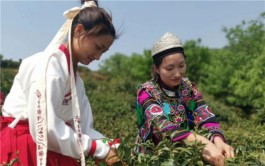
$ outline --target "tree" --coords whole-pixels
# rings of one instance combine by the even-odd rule
[[[18,68],[20,64],[20,62],[14,61],[11,59],[4,59],[4,57],[1,53],[0,56],[0,64],[1,68]]]
[[[134,82],[141,82],[146,81],[150,79],[152,62],[151,53],[149,50],[144,50],[144,54],[135,54],[135,53],[130,56],[127,56],[123,54],[118,53],[112,56],[108,59],[104,61],[102,65],[100,65],[100,69],[99,69],[101,72],[109,74],[112,78],[115,78],[120,77],[128,79]]]
[[[244,21],[239,25],[234,28],[224,29],[227,35],[229,42],[228,48],[234,55],[232,59],[235,63],[235,71],[232,76],[230,82],[229,86],[233,87],[233,95],[228,98],[229,102],[236,104],[236,105],[244,108],[248,108],[247,112],[250,113],[254,112],[255,108],[257,110],[264,108],[265,87],[264,78],[265,68],[264,70],[265,62],[264,44],[265,34],[265,28],[264,24],[265,12],[260,15],[259,19],[252,20],[247,23]]]
[[[199,39],[197,40],[192,40],[185,42],[184,46],[187,64],[187,75],[191,81],[200,82],[205,81],[205,77],[207,77],[208,73],[206,69],[208,69],[206,67],[209,63],[210,53],[208,48],[206,47],[201,46],[201,40]]]

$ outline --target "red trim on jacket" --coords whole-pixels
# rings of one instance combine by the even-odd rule
[[[68,49],[63,43],[62,45],[60,45],[59,49],[66,55],[68,70],[69,74],[70,72],[70,54]]]
[[[93,156],[96,150],[97,145],[96,142],[97,141],[92,141],[91,146],[91,148],[89,154],[91,156]]]

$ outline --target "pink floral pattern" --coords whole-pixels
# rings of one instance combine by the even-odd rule
[[[203,105],[197,108],[194,112],[196,118],[195,119],[195,124],[198,125],[200,124],[200,122],[206,121],[206,120],[215,116],[211,111],[209,106],[205,104],[206,105]]]
[[[150,109],[151,114],[154,115],[159,115],[163,113],[163,112],[162,108],[156,105],[152,105]]]

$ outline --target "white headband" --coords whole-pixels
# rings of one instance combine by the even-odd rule
[[[68,19],[72,19],[83,9],[87,7],[97,7],[96,3],[93,1],[85,1],[81,8],[79,7],[75,7],[68,10],[64,12],[64,16]]]
[[[68,19],[67,20],[59,30],[53,39],[50,43],[46,48],[45,51],[53,50],[59,48],[59,47],[63,42],[66,37],[67,33],[68,33],[71,26],[73,20],[78,13],[83,9],[87,7],[97,7],[96,3],[93,1],[85,1],[81,8],[79,7],[74,7],[64,12],[64,17]]]

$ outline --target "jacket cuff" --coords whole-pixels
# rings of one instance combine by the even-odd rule
[[[226,141],[223,135],[223,134],[215,132],[215,133],[212,134],[209,140],[213,143],[214,143],[214,138],[217,137],[221,138],[223,141],[223,142],[227,142]]]
[[[91,155],[99,159],[101,159],[105,158],[108,153],[110,149],[110,146],[109,145],[102,142],[102,140],[95,140],[97,141],[92,141],[92,144],[90,152],[91,152],[92,149],[93,151],[93,144],[96,144],[96,147],[93,154]]]

